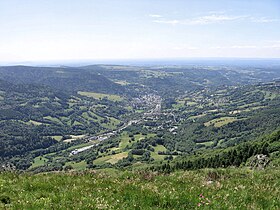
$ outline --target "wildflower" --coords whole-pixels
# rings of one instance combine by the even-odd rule
[[[208,205],[212,202],[207,198],[201,193],[199,196],[200,203],[199,201],[198,206],[207,205]]]

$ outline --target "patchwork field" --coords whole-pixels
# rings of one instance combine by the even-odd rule
[[[146,138],[154,137],[156,135],[152,133],[150,133],[146,135],[141,134],[137,134],[130,136],[126,131],[121,134],[118,138],[120,142],[118,147],[109,148],[107,153],[102,154],[102,157],[100,157],[93,161],[93,164],[98,165],[102,165],[108,163],[115,164],[120,160],[127,157],[131,149],[126,149],[133,145],[133,143],[138,142],[145,139]],[[158,151],[166,151],[165,147],[161,145],[157,145],[159,146],[154,147],[155,151],[151,153],[151,157],[152,157],[156,160],[163,160],[164,156],[165,155],[160,156],[159,154],[158,156]],[[140,157],[142,157],[137,155],[133,155],[134,158]]]
[[[115,101],[121,101],[124,99],[121,96],[112,94],[105,94],[92,92],[88,92],[78,91],[78,94],[84,96],[94,98],[100,100],[104,99],[102,98],[107,98],[108,100]]]
[[[37,167],[45,164],[48,160],[47,158],[40,156],[38,157],[37,157],[33,160],[33,164],[32,164],[31,168]]]
[[[115,164],[116,163],[120,160],[128,156],[128,152],[124,152],[120,153],[112,155],[108,155],[104,157],[99,158],[93,161],[93,163],[97,165],[101,165],[107,163]]]
[[[221,127],[228,124],[233,122],[237,120],[237,118],[235,117],[219,117],[221,118],[214,119],[208,122],[204,123],[205,126],[208,126]]]

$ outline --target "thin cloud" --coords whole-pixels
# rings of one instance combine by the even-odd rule
[[[207,12],[210,14],[224,14],[227,12],[224,10],[220,10],[218,11],[215,10]]]
[[[267,43],[271,43],[280,44],[280,40],[266,40]]]
[[[149,14],[150,17],[155,18],[161,18],[163,16],[156,14]]]
[[[153,22],[156,23],[166,24],[175,25],[202,25],[220,23],[230,22],[243,20],[246,21],[258,23],[267,23],[280,21],[279,19],[273,19],[266,17],[252,17],[247,15],[231,16],[225,14],[219,13],[221,14],[214,14],[202,16],[194,18],[184,19],[163,19],[162,16],[158,15],[150,15],[150,17],[154,18]]]
[[[266,23],[275,22],[279,22],[279,19],[273,19],[265,17],[255,18],[256,17],[252,17],[249,19],[253,22],[260,23]]]
[[[210,47],[210,49],[280,49],[280,44],[274,43],[276,44],[266,45],[241,45],[225,46],[218,46]]]
[[[234,45],[236,46],[232,46],[229,48],[236,49],[255,49],[260,47],[253,45]]]
[[[152,22],[157,23],[170,24],[174,25],[179,24],[181,23],[182,25],[181,21],[177,20],[155,20]]]
[[[199,48],[198,47],[188,46],[179,46],[177,47],[172,48],[175,50],[198,50]]]
[[[225,22],[238,20],[246,18],[246,16],[236,16],[218,15],[206,15],[208,16],[203,16],[195,18],[187,19],[180,19],[182,20],[176,19],[169,20],[163,19],[157,20],[153,20],[153,22],[158,23],[170,24],[177,25],[175,24],[188,25],[203,25],[207,24],[220,23]]]
[[[272,45],[264,46],[264,48],[273,48],[280,49],[280,44],[274,44],[276,45]]]
[[[280,44],[275,44],[271,45],[264,45],[260,46],[254,45],[243,45],[235,46],[231,46],[232,49],[262,49],[266,48],[264,49],[273,48],[278,48],[276,49],[280,48]]]

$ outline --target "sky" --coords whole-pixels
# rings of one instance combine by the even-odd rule
[[[280,58],[280,0],[23,0],[0,0],[0,64],[7,63],[33,62],[44,61],[132,59],[210,58]]]

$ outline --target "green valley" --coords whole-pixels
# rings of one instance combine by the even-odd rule
[[[214,70],[208,67],[136,66],[95,65],[97,66],[68,67],[62,68],[54,67],[48,68],[20,66],[12,67],[0,67],[0,128],[0,158],[1,162],[0,177],[0,207],[8,209],[19,209],[40,208],[49,209],[51,204],[54,209],[72,208],[77,205],[87,209],[195,209],[201,207],[211,209],[232,209],[237,201],[243,208],[261,209],[266,208],[275,209],[279,208],[279,200],[275,199],[277,193],[278,171],[280,165],[279,146],[280,111],[280,84],[278,78],[279,73],[276,69],[269,67],[264,71],[271,71],[269,79],[260,81],[259,69],[250,70],[245,81],[244,72],[235,68],[219,69]],[[265,170],[260,171],[251,166],[257,156],[268,158],[268,165]],[[253,195],[248,194],[257,186],[260,192]],[[17,196],[16,191],[24,192]],[[241,76],[231,78],[232,74]],[[8,192],[7,188],[15,189]],[[83,203],[77,204],[76,199]],[[274,194],[268,195],[271,190]]]

